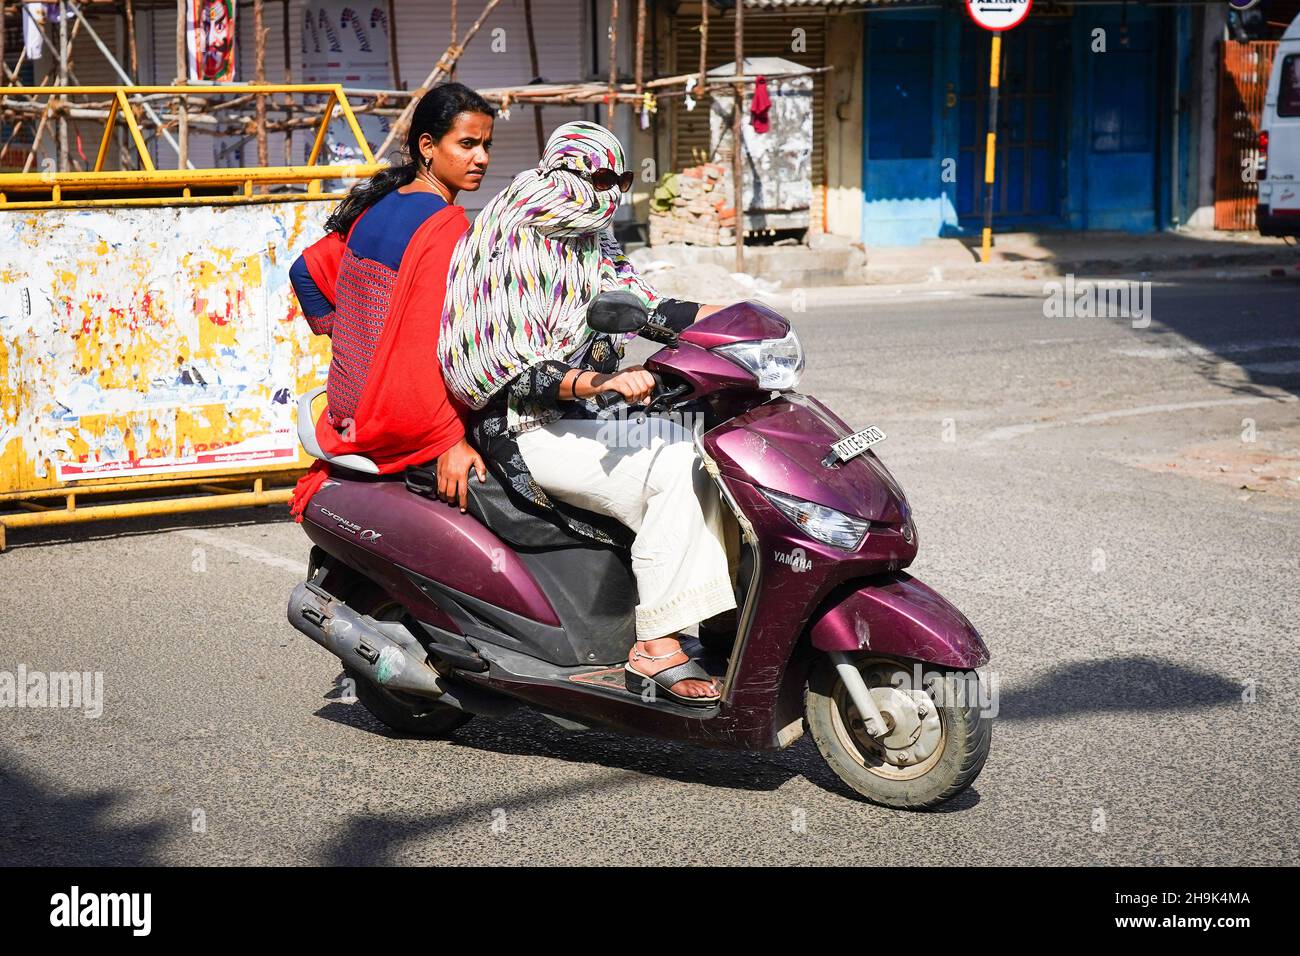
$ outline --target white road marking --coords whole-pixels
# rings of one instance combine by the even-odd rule
[[[231,552],[266,565],[288,571],[303,578],[307,576],[308,569],[305,563],[281,556],[230,537],[219,535],[209,531],[197,529],[176,530],[176,534],[215,548]]]
[[[1188,356],[1201,357],[1284,348],[1300,349],[1300,338],[1248,341],[1218,345],[1211,348],[1199,345],[1153,346],[1111,349],[1113,353],[1128,357],[1158,359],[1166,359]]]
[[[1141,406],[1096,413],[1065,421],[1048,421],[1016,424],[995,429],[984,435],[981,441],[987,442],[1004,441],[1040,430],[1071,425],[1087,425],[1137,416],[1213,408],[1271,403],[1291,403],[1300,401],[1300,397],[1291,395],[1272,397],[1249,397]]]

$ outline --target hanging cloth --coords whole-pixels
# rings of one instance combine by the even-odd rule
[[[756,133],[763,134],[770,130],[769,113],[771,102],[765,77],[760,75],[756,79],[750,106],[751,124]]]
[[[38,61],[43,56],[43,37],[41,26],[45,16],[44,8],[38,5],[32,5],[24,4],[21,8],[22,12],[23,36],[25,50],[27,59],[31,61]]]

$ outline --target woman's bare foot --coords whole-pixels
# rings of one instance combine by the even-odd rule
[[[682,650],[678,638],[670,636],[646,641],[637,641],[629,654],[628,660],[632,668],[648,677],[667,669],[687,662],[691,658]],[[672,693],[685,697],[697,698],[718,696],[721,692],[716,680],[683,679],[670,686]],[[647,660],[647,655],[663,659]]]

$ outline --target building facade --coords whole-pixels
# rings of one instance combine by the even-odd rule
[[[1191,94],[1194,11],[1191,7],[1147,7],[1134,4],[1039,4],[1023,24],[1003,34],[993,207],[994,229],[1157,230],[1179,222],[1187,204],[1194,131],[1187,106]],[[878,245],[911,244],[930,237],[977,233],[982,221],[991,34],[948,9],[890,11],[864,17],[863,241]]]

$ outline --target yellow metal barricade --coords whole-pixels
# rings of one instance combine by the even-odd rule
[[[93,170],[0,174],[0,550],[6,528],[284,502],[291,483],[312,461],[298,447],[294,425],[297,396],[323,381],[329,358],[328,339],[310,335],[289,284],[288,269],[304,248],[323,234],[324,221],[341,196],[321,190],[324,182],[370,175],[378,167],[339,86],[267,86],[249,87],[128,87],[8,88],[4,95],[111,96],[113,104]],[[263,168],[158,170],[153,167],[127,97],[154,92],[201,95],[286,92],[329,96],[307,165]],[[317,166],[332,111],[339,108],[368,163],[360,166]],[[140,157],[139,170],[102,170],[114,122],[125,122]],[[307,193],[258,194],[257,186],[306,182]],[[191,189],[227,188],[229,195],[192,196]]]

